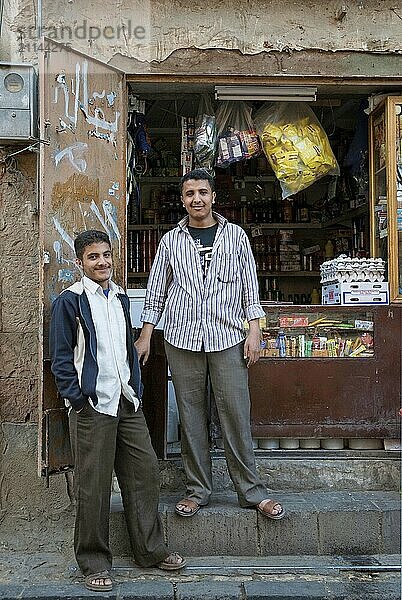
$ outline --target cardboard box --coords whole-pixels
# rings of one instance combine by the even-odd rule
[[[389,295],[388,282],[351,282],[353,283],[331,284],[322,286],[322,305],[331,305],[335,304],[342,305],[385,305],[389,304]]]

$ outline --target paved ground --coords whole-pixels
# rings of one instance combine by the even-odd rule
[[[399,557],[395,555],[360,557],[286,557],[193,557],[188,559],[188,566],[179,574],[174,575],[154,569],[141,569],[136,567],[127,559],[120,558],[115,560],[113,574],[116,584],[113,591],[109,593],[88,592],[82,584],[82,577],[76,567],[73,558],[56,553],[12,553],[4,551],[0,553],[0,599],[5,600],[20,598],[38,599],[103,598],[138,600],[257,600],[263,599],[288,600],[298,598],[302,600],[342,600],[399,600],[401,596]]]

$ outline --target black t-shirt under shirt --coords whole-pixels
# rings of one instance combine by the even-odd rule
[[[200,255],[201,265],[203,270],[204,278],[206,276],[211,259],[212,249],[213,244],[216,233],[218,227],[218,223],[210,227],[204,228],[199,228],[188,226],[188,230],[194,240]]]

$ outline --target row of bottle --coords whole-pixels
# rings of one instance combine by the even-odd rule
[[[142,224],[146,225],[167,224],[175,224],[185,215],[185,211],[183,207],[179,191],[175,187],[164,186],[160,187],[152,188],[149,201],[145,204],[139,203],[137,207],[135,203],[130,201],[128,212],[128,225],[134,225]]]
[[[153,229],[145,229],[147,230],[133,231],[128,231],[128,245],[127,252],[128,258],[127,263],[128,273],[147,273],[150,269],[155,256],[159,239],[158,238],[158,231]]]
[[[228,194],[217,194],[218,197],[216,210],[230,221],[236,223],[246,224],[259,223],[310,223],[310,207],[307,201],[305,194],[301,193],[294,198],[288,198],[284,200],[279,200],[272,196],[262,196],[258,195],[252,200],[248,199],[246,195],[237,196]]]
[[[291,293],[287,294],[281,290],[278,281],[276,277],[267,277],[265,278],[261,278],[259,282],[260,296],[261,300],[279,302],[288,302],[297,305],[318,305],[321,301],[319,292],[316,286],[313,287],[310,293]]]
[[[156,229],[148,228],[134,231],[128,231],[128,271],[135,273],[144,273],[149,271],[156,253],[160,232]],[[280,243],[280,239],[278,235],[262,235],[251,238],[251,245],[256,264],[257,271],[264,272],[279,272],[287,270],[285,264],[281,266],[281,256],[284,261],[283,247]],[[319,270],[319,265],[323,260],[319,252],[305,256],[301,252],[300,259],[294,270],[316,271]]]
[[[262,223],[310,223],[310,207],[304,193],[300,193],[293,198],[282,200],[275,195],[266,195],[256,194],[252,200],[245,195],[240,195],[217,189],[216,210],[231,222],[243,224]],[[142,198],[140,202],[130,201],[128,213],[128,224],[154,224],[163,223],[174,224],[185,214],[179,190],[175,187],[165,185],[158,187],[152,187],[149,199]]]
[[[260,235],[251,238],[251,245],[256,264],[257,271],[267,272],[277,272],[293,270],[296,271],[318,271],[320,265],[324,260],[322,254],[319,250],[319,246],[312,248],[316,251],[304,255],[303,250],[294,250],[294,248],[299,248],[299,245],[293,243],[288,247],[292,248],[294,269],[289,263],[289,257],[286,252],[286,244],[282,242],[280,236],[274,234],[272,235]]]

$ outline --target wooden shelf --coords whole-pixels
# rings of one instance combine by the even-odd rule
[[[236,223],[245,229],[249,229],[255,227],[259,227],[264,230],[281,229],[322,229],[322,223],[313,223],[307,222],[309,223]],[[167,224],[144,224],[128,225],[127,227],[128,231],[133,231],[154,229],[167,230],[175,227],[178,223]]]
[[[256,175],[254,176],[242,176],[244,177],[238,176],[240,177],[233,176],[234,181],[235,180],[243,180],[247,183],[251,183],[256,182],[254,183],[263,182],[272,182],[277,180],[277,178],[273,175]]]
[[[257,271],[258,276],[263,277],[320,277],[320,271]]]
[[[369,215],[369,209],[368,205],[363,205],[354,209],[351,209],[335,218],[324,222],[321,225],[322,228],[326,228],[334,225],[338,225],[343,223],[346,221],[350,221],[354,218],[365,215],[365,214]]]
[[[276,223],[256,223],[238,224],[245,228],[261,227],[263,230],[278,229],[321,229],[322,227],[321,223],[314,223],[308,222],[304,223],[285,223],[280,222]]]
[[[176,223],[168,224],[162,223],[164,224],[144,224],[128,225],[127,228],[128,231],[132,231],[153,230],[168,230],[173,228],[178,224]]]
[[[144,176],[139,178],[140,183],[144,184],[145,183],[179,183],[181,178],[180,176]]]
[[[256,273],[261,277],[320,277],[320,271],[259,271]],[[149,276],[149,272],[128,272],[127,277],[132,279],[139,278],[145,278]]]

